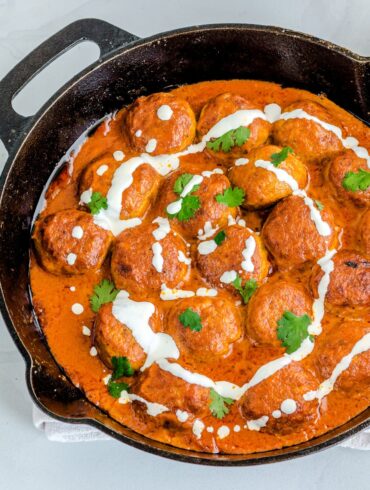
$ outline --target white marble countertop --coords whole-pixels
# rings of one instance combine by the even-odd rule
[[[257,489],[335,489],[340,490],[369,488],[369,452],[335,448],[301,459],[262,467],[230,468],[218,468],[187,465],[153,456],[113,441],[69,444],[51,443],[32,426],[31,409],[32,403],[24,382],[24,364],[4,325],[0,319],[0,384],[2,393],[0,399],[0,488],[6,490],[48,490],[107,488],[143,489],[147,487],[154,489],[178,489],[235,490],[248,488]],[[222,22],[240,22],[275,25],[298,30],[332,41],[363,55],[370,56],[370,0],[339,0],[335,2],[316,0],[258,0],[230,0],[226,2],[218,0],[66,0],[60,2],[48,0],[0,0],[0,79],[31,50],[53,33],[74,20],[86,17],[102,18],[142,37],[162,31],[188,25]],[[67,78],[79,68],[78,58],[66,60],[63,72]],[[53,73],[41,87],[52,87]],[[0,164],[5,154],[0,144]],[[40,88],[32,99],[45,91]],[[32,101],[25,98],[24,106]]]

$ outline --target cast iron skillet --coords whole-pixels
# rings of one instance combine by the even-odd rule
[[[0,181],[0,262],[1,310],[10,333],[26,361],[26,378],[31,395],[40,408],[56,419],[72,423],[87,423],[123,442],[155,454],[186,462],[216,465],[250,465],[274,462],[308,454],[331,446],[370,425],[370,408],[344,425],[316,439],[288,448],[250,455],[212,455],[183,450],[153,441],[122,426],[87,401],[83,394],[71,384],[51,355],[33,314],[28,287],[28,257],[31,221],[40,195],[56,164],[81,133],[95,121],[139,96],[183,84],[206,80],[239,78],[268,80],[325,94],[332,100],[369,123],[370,79],[370,61],[330,43],[298,33],[273,27],[250,25],[216,25],[186,28],[139,40],[136,36],[100,20],[84,19],[69,25],[38,47],[14,68],[0,83],[0,136],[10,154]],[[34,117],[24,118],[13,111],[11,101],[20,89],[39,71],[64,51],[80,41],[85,39],[95,41],[101,49],[101,59],[74,78],[53,96]]]

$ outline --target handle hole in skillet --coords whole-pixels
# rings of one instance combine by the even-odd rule
[[[37,112],[42,106],[57,90],[74,76],[99,58],[100,54],[100,50],[97,44],[91,41],[82,41],[78,44],[73,46],[54,60],[29,81],[12,100],[12,108],[19,114],[26,117],[31,116]]]

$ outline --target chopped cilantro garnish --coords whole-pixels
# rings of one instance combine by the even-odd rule
[[[301,345],[304,339],[309,338],[308,327],[311,322],[310,317],[306,314],[299,317],[289,311],[285,311],[281,319],[276,323],[278,324],[277,335],[278,339],[282,342],[282,346],[286,347],[286,352],[290,354],[296,351]]]
[[[221,136],[211,141],[208,141],[206,147],[214,151],[219,151],[228,152],[235,146],[242,146],[248,139],[250,135],[250,129],[241,125],[239,128],[231,130],[227,132]]]
[[[348,172],[346,173],[342,182],[342,186],[348,191],[353,191],[351,192],[360,191],[366,191],[370,186],[370,171],[366,170],[360,168],[357,173],[355,172]]]
[[[94,294],[90,298],[90,302],[91,308],[96,314],[102,305],[106,303],[112,302],[116,297],[119,291],[119,290],[115,289],[114,285],[111,281],[107,279],[103,279],[98,285],[94,286]]]
[[[210,392],[211,402],[209,406],[211,412],[213,416],[217,417],[218,419],[222,419],[225,415],[229,413],[229,407],[226,405],[230,405],[234,403],[234,400],[230,398],[224,397],[220,395],[211,387]]]
[[[130,377],[134,375],[134,370],[131,365],[127,357],[117,357],[115,356],[111,358],[111,360],[113,368],[113,372],[111,377],[111,381],[113,381],[120,378],[124,376]]]
[[[174,187],[173,189],[175,193],[179,194],[183,191],[185,187],[191,180],[194,176],[193,174],[188,173],[184,173],[177,178],[175,182]],[[191,192],[194,192],[199,189],[200,186],[197,184],[192,188]]]
[[[243,201],[245,196],[245,193],[243,189],[236,187],[232,188],[230,187],[225,190],[223,194],[218,194],[215,198],[217,202],[224,204],[230,207],[236,207],[242,204]]]
[[[90,202],[86,204],[89,208],[91,213],[95,215],[99,213],[101,209],[107,209],[108,207],[107,198],[101,195],[101,193],[97,192],[93,192],[91,196]]]
[[[319,211],[322,211],[324,209],[324,205],[319,201],[318,200],[314,200],[315,203]]]
[[[224,231],[220,231],[214,238],[214,240],[218,246],[224,241],[226,237],[226,233]]]
[[[202,330],[201,318],[199,314],[193,310],[189,308],[186,309],[186,310],[179,315],[179,321],[181,322],[184,327],[186,327],[190,328],[190,330],[198,332]]]
[[[122,391],[129,391],[129,386],[127,383],[121,382],[109,381],[108,386],[108,391],[111,396],[115,398],[120,398]]]
[[[200,207],[200,200],[198,196],[190,195],[190,194],[182,198],[181,208],[179,212],[174,214],[166,213],[170,219],[176,218],[180,221],[186,221],[193,217],[195,213]]]
[[[200,207],[200,200],[198,196],[191,195],[191,194],[199,189],[200,185],[196,184],[187,195],[181,198],[181,208],[178,213],[171,214],[167,212],[168,217],[171,219],[176,218],[180,221],[186,221],[193,217],[195,213]],[[184,173],[177,178],[174,185],[174,192],[180,195],[183,191],[186,185],[190,182],[194,175],[188,173]]]
[[[276,167],[282,163],[284,161],[285,161],[288,156],[289,153],[293,153],[293,149],[291,147],[287,146],[285,147],[283,147],[281,151],[276,153],[273,153],[270,158],[271,158],[271,163]]]
[[[237,276],[233,282],[231,283],[234,287],[240,294],[242,297],[244,304],[247,304],[254,293],[258,287],[257,282],[254,278],[250,279],[242,286],[242,282],[241,278],[238,273]]]

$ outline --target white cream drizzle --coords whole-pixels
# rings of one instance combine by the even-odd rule
[[[196,296],[203,297],[213,297],[217,296],[218,292],[217,289],[212,289],[214,288],[209,289],[204,287],[199,287],[196,292]]]
[[[113,152],[113,158],[117,161],[122,161],[124,159],[125,155],[122,150],[117,150]]]
[[[164,239],[168,234],[171,230],[169,222],[170,221],[166,218],[158,217],[153,220],[153,223],[157,224],[158,228],[152,232],[152,234],[157,241]]]
[[[173,114],[173,111],[169,105],[165,104],[163,105],[162,105],[158,108],[157,113],[158,118],[163,121],[167,121],[170,120]]]
[[[80,226],[74,226],[72,230],[72,237],[77,239],[81,239],[83,237],[84,231],[82,227]]]
[[[222,426],[220,426],[217,431],[217,436],[220,438],[218,439],[222,439],[226,437],[230,434],[230,430],[228,426],[224,425]]]
[[[180,249],[178,252],[178,261],[185,264],[186,265],[190,265],[191,263],[191,258],[186,256]]]
[[[172,288],[172,289],[167,287],[165,283],[161,285],[160,299],[165,300],[165,301],[178,299],[183,298],[187,298],[191,297],[195,295],[194,291],[177,289],[176,288]]]
[[[192,429],[193,433],[197,439],[200,439],[203,431],[205,427],[205,425],[201,420],[197,419],[196,419],[193,424]]]
[[[297,409],[297,404],[295,400],[291,399],[286,399],[281,403],[280,410],[281,412],[288,415],[293,414]]]
[[[217,243],[214,241],[216,240],[209,240],[199,243],[197,248],[199,253],[202,255],[207,255],[214,252],[217,248]]]
[[[241,264],[242,269],[247,272],[253,272],[254,270],[254,265],[252,261],[252,259],[256,249],[256,242],[253,236],[250,236],[245,242],[245,247],[243,251],[242,250],[242,255],[244,259]]]
[[[179,421],[183,423],[187,421],[189,417],[189,413],[185,411],[179,409],[177,410],[176,411],[176,416]]]
[[[181,209],[183,200],[187,195],[191,193],[194,187],[194,186],[198,185],[203,181],[203,177],[200,175],[193,175],[193,176],[190,181],[186,184],[180,195],[179,199],[169,204],[166,209],[169,214],[177,214]]]
[[[160,243],[155,241],[152,245],[152,250],[153,254],[152,263],[153,267],[155,268],[157,272],[161,273],[163,272],[163,268],[164,260],[162,254],[163,249]]]
[[[96,173],[98,176],[102,176],[108,169],[109,168],[108,165],[104,164],[100,166],[99,167],[96,171]]]
[[[150,402],[140,396],[132,393],[128,393],[127,391],[123,390],[121,393],[119,400],[118,400],[120,404],[126,404],[134,401],[138,401],[142,403],[146,406],[147,413],[152,416],[157,416],[165,412],[169,411],[169,408],[163,405],[158,403]]]
[[[90,328],[86,327],[88,326],[83,325],[82,330],[82,334],[85,336],[91,336],[91,332]]]
[[[310,401],[316,399],[320,400],[324,397],[328,395],[334,388],[336,382],[338,378],[350,365],[354,357],[369,350],[370,350],[370,333],[367,333],[359,340],[355,343],[350,353],[343,357],[340,361],[335,367],[330,377],[322,382],[317,390],[308,392],[305,394],[303,396],[306,401]]]
[[[146,152],[149,153],[153,153],[151,152],[155,151],[157,144],[157,140],[153,138],[149,140],[145,148]]]
[[[70,265],[74,265],[76,261],[77,257],[77,255],[73,253],[69,253],[66,258],[68,264]]]
[[[324,307],[325,299],[329,286],[330,280],[330,275],[334,268],[334,263],[332,259],[337,252],[337,250],[333,249],[327,251],[325,255],[316,262],[320,267],[324,273],[318,284],[318,298],[315,299],[313,305],[313,319],[312,323],[308,326],[308,331],[310,335],[317,335],[321,334],[322,329],[321,325],[324,315],[325,311]]]
[[[237,166],[243,166],[248,164],[249,163],[249,159],[247,158],[238,158],[240,159],[236,159],[234,163],[236,167]]]
[[[216,224],[216,227],[214,228],[212,227],[212,223],[209,221],[208,220],[205,224],[203,229],[199,229],[197,238],[202,241],[205,240],[213,235],[219,228]]]
[[[75,315],[79,315],[83,313],[84,309],[83,305],[82,305],[79,303],[75,303],[71,306],[71,310]]]
[[[234,281],[237,277],[237,272],[234,270],[229,270],[231,271],[226,271],[221,275],[220,280],[222,283],[229,284]]]
[[[260,431],[260,429],[266,426],[269,419],[269,417],[267,416],[263,416],[257,419],[247,421],[247,426],[249,430],[254,431]]]

